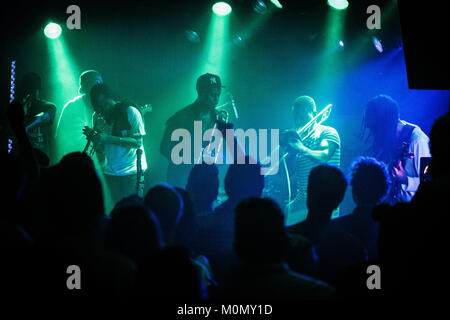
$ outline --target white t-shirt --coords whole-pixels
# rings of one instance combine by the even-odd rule
[[[108,175],[121,176],[135,174],[137,173],[137,162],[136,164],[137,157],[136,153],[137,149],[135,148],[124,147],[116,144],[105,144],[104,148],[106,161],[104,173]],[[120,133],[122,137],[141,137],[146,134],[142,117],[139,111],[134,107],[131,106],[126,109],[129,124],[130,122],[130,130],[124,130]],[[141,146],[142,153],[141,162],[143,172],[147,169],[147,165],[144,148]],[[105,133],[110,135],[112,131],[112,125],[106,128]]]
[[[415,156],[411,159],[406,159],[404,168],[407,175],[408,185],[402,185],[402,190],[400,191],[402,200],[405,201],[410,201],[415,194],[419,186],[420,182],[420,159],[423,157],[431,157],[429,146],[429,139],[427,135],[417,126],[412,124],[405,121],[401,121],[404,125],[407,124],[414,126],[411,136],[409,148],[408,152]]]

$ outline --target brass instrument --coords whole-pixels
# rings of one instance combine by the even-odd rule
[[[94,155],[95,151],[95,149],[92,143],[92,139],[88,139],[88,140],[84,149],[83,148],[83,153],[85,153],[89,155],[91,158]],[[88,149],[90,148],[90,150]],[[89,150],[89,153],[88,151]]]
[[[297,133],[299,136],[301,141],[303,141],[307,138],[310,137],[313,132],[314,125],[318,125],[322,123],[327,120],[331,112],[332,108],[332,104],[328,104],[327,106],[312,119],[310,121],[297,131]],[[321,119],[317,122],[315,121],[320,118]]]
[[[297,200],[297,196],[292,200],[292,194],[291,181],[286,159],[289,154],[287,151],[280,159],[278,164],[266,172],[265,175],[266,176],[271,173],[271,171],[281,163],[284,169],[284,174],[286,179],[287,187],[287,198],[285,210],[287,219],[290,214],[304,214],[306,209],[295,207],[295,204]],[[302,142],[314,134],[316,125],[320,125],[329,118],[332,108],[332,104],[329,104],[320,112],[315,116],[307,123],[302,127],[294,132],[293,131],[293,135],[298,135],[298,137]],[[272,186],[269,188],[269,192],[273,192],[273,190],[277,190]],[[279,146],[273,151],[278,152]],[[271,184],[269,179],[269,185]]]
[[[230,120],[235,120],[239,118],[239,116],[235,102],[233,96],[229,92],[228,97],[229,101],[219,106],[215,106],[216,114],[216,121],[224,122],[226,124],[230,123]],[[208,144],[207,153],[209,155],[211,145],[215,130],[217,129],[217,122],[214,125],[212,134]],[[214,163],[216,163],[219,155],[222,144],[221,140],[217,152],[214,156]],[[200,163],[203,159],[203,148],[197,163]]]
[[[103,117],[99,115],[95,120],[94,127],[95,135],[98,134],[104,130],[106,126],[106,122]],[[85,153],[92,157],[96,151],[96,148],[93,143],[93,137],[91,138],[87,137],[87,142],[85,147],[83,151],[83,153]]]
[[[314,133],[314,126],[322,123],[327,120],[330,115],[332,108],[332,104],[329,104],[315,116],[306,124],[298,130],[296,132],[299,137],[300,141],[304,141]],[[286,158],[289,154],[287,151],[281,158],[280,157],[279,163],[283,161],[284,163]],[[272,169],[267,171],[264,176],[266,176],[271,173],[274,167]],[[273,151],[278,151],[279,147],[278,145],[278,147]],[[264,163],[267,159],[266,159],[262,162]],[[319,122],[317,120],[320,118]]]

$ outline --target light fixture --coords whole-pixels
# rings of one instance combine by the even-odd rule
[[[349,4],[347,0],[328,0],[328,5],[337,10],[343,10],[347,8]]]
[[[62,30],[60,26],[60,25],[57,24],[52,22],[52,23],[47,24],[47,25],[44,29],[44,33],[47,38],[54,39],[58,38],[61,34]]]
[[[224,2],[218,2],[213,5],[212,9],[215,14],[219,16],[225,16],[231,13],[232,9],[230,5],[228,3]]]

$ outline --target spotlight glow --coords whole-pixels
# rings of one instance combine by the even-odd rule
[[[271,3],[275,5],[277,8],[282,9],[283,7],[279,1],[277,0],[271,0]]]
[[[328,0],[328,5],[337,10],[343,10],[347,8],[349,4],[347,0]]]
[[[381,53],[383,52],[383,47],[381,42],[378,38],[374,36],[372,39],[372,41],[377,51]]]
[[[58,24],[54,23],[50,23],[45,27],[44,32],[44,33],[47,38],[54,39],[58,38],[61,34],[62,30],[60,26]]]
[[[228,3],[224,2],[218,2],[213,5],[212,9],[214,13],[215,14],[219,16],[225,16],[231,13],[232,9],[230,5]]]

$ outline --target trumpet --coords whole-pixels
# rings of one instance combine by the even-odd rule
[[[216,122],[213,127],[213,131],[207,147],[207,154],[209,155],[212,142],[214,135],[215,130],[220,130],[217,128],[218,122],[222,122],[226,124],[230,123],[230,119],[238,119],[239,117],[235,101],[230,92],[227,97],[229,101],[221,105],[215,107],[216,115]],[[216,163],[222,147],[222,141],[220,141],[216,154],[213,156],[214,158],[213,162]],[[203,158],[203,148],[200,155],[198,159],[197,164],[201,162]]]
[[[88,140],[84,149],[83,152],[84,153],[90,156],[91,157],[93,156],[95,152],[95,148],[92,142],[92,141],[93,140],[88,138]],[[90,150],[88,149],[90,148]],[[89,150],[89,153],[88,151]]]
[[[96,148],[94,144],[93,145],[93,140],[95,136],[96,135],[104,130],[106,126],[106,122],[104,118],[103,117],[99,115],[95,120],[94,129],[93,128],[94,133],[91,135],[87,136],[87,142],[85,147],[83,151],[83,153],[85,153],[92,157],[96,151]]]

